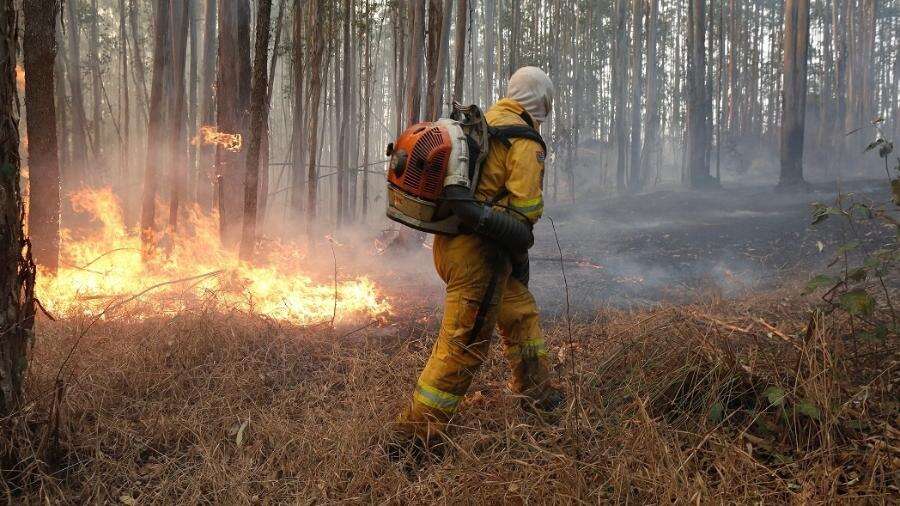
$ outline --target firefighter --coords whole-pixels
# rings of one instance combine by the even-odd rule
[[[548,350],[540,325],[537,305],[528,287],[528,249],[533,241],[530,228],[541,217],[543,209],[542,184],[546,152],[537,130],[551,112],[553,87],[548,75],[537,67],[522,67],[511,76],[506,95],[489,109],[485,116],[490,127],[513,126],[528,127],[535,138],[492,139],[475,195],[478,203],[469,205],[474,220],[489,215],[483,203],[494,203],[492,210],[499,210],[518,219],[514,224],[525,229],[530,240],[526,245],[501,244],[477,233],[435,237],[433,252],[437,272],[447,285],[442,325],[431,355],[418,380],[410,401],[395,424],[396,436],[389,446],[391,456],[411,443],[434,447],[467,391],[475,374],[486,357],[495,327],[499,328],[503,352],[511,368],[510,389],[521,396],[526,406],[549,412],[564,402],[564,395],[549,382]],[[457,213],[465,225],[467,209],[461,208]]]

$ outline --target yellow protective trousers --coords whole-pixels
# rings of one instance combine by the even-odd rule
[[[538,310],[533,296],[525,285],[510,276],[511,264],[506,254],[488,241],[473,235],[436,236],[433,251],[437,272],[447,285],[442,324],[431,354],[419,378],[410,403],[400,416],[397,426],[399,431],[427,439],[442,432],[455,412],[489,350],[491,337],[495,328],[499,326],[503,350],[512,370],[511,390],[532,398],[538,398],[543,394],[548,378],[547,349],[539,323]]]

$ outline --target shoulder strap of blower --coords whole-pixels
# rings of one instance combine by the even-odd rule
[[[488,131],[490,137],[500,140],[507,148],[511,148],[511,139],[518,138],[528,139],[539,143],[544,151],[547,151],[546,145],[538,131],[531,127],[526,125],[507,125],[505,126],[489,126]]]

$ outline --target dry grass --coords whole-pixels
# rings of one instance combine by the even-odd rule
[[[730,301],[629,312],[605,310],[593,321],[576,322],[571,343],[562,322],[548,323],[558,378],[569,392],[571,404],[550,421],[524,414],[505,387],[506,365],[496,352],[476,381],[452,427],[453,447],[444,458],[413,467],[390,463],[380,450],[388,425],[407,396],[430,347],[435,325],[412,317],[405,323],[335,337],[327,328],[297,329],[240,314],[187,313],[154,321],[100,323],[88,330],[58,383],[54,379],[85,322],[41,322],[27,391],[34,403],[4,423],[2,489],[10,502],[238,503],[335,502],[448,503],[690,502],[695,503],[896,501],[900,440],[897,433],[897,338],[871,344],[846,337],[845,321],[797,315],[797,303],[772,296],[764,300]]]

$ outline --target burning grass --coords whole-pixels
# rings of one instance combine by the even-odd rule
[[[298,327],[274,319],[227,312],[183,312],[164,317],[126,322],[98,321],[85,333],[86,319],[41,323],[27,389],[32,402],[22,414],[4,421],[3,481],[6,496],[13,501],[160,503],[335,502],[463,503],[540,502],[758,502],[859,500],[888,503],[898,492],[897,341],[868,342],[846,337],[846,322],[827,317],[801,318],[786,309],[802,304],[772,296],[762,300],[730,301],[629,312],[604,309],[595,320],[574,323],[571,342],[561,322],[548,324],[558,377],[569,393],[571,404],[547,421],[523,413],[505,387],[505,363],[495,352],[474,384],[452,427],[453,446],[443,460],[393,464],[381,452],[387,426],[407,396],[429,350],[436,324],[425,307],[401,316],[390,327],[338,330]],[[81,335],[78,353],[67,355]]]
[[[174,314],[199,307],[210,307],[219,310],[236,309],[282,321],[303,325],[340,320],[352,321],[385,314],[391,309],[389,304],[367,277],[335,280],[331,264],[325,270],[327,275],[315,277],[313,265],[322,265],[307,257],[302,247],[270,241],[253,264],[241,261],[234,249],[223,247],[219,239],[217,219],[192,208],[180,234],[167,234],[161,238],[158,255],[149,261],[142,259],[140,238],[138,232],[126,227],[120,203],[110,189],[82,189],[71,197],[74,210],[91,218],[92,225],[76,231],[61,230],[61,267],[55,274],[43,273],[38,277],[37,294],[45,308],[54,315],[70,317],[77,315],[108,316],[125,309],[130,317],[141,318],[163,314]]]

